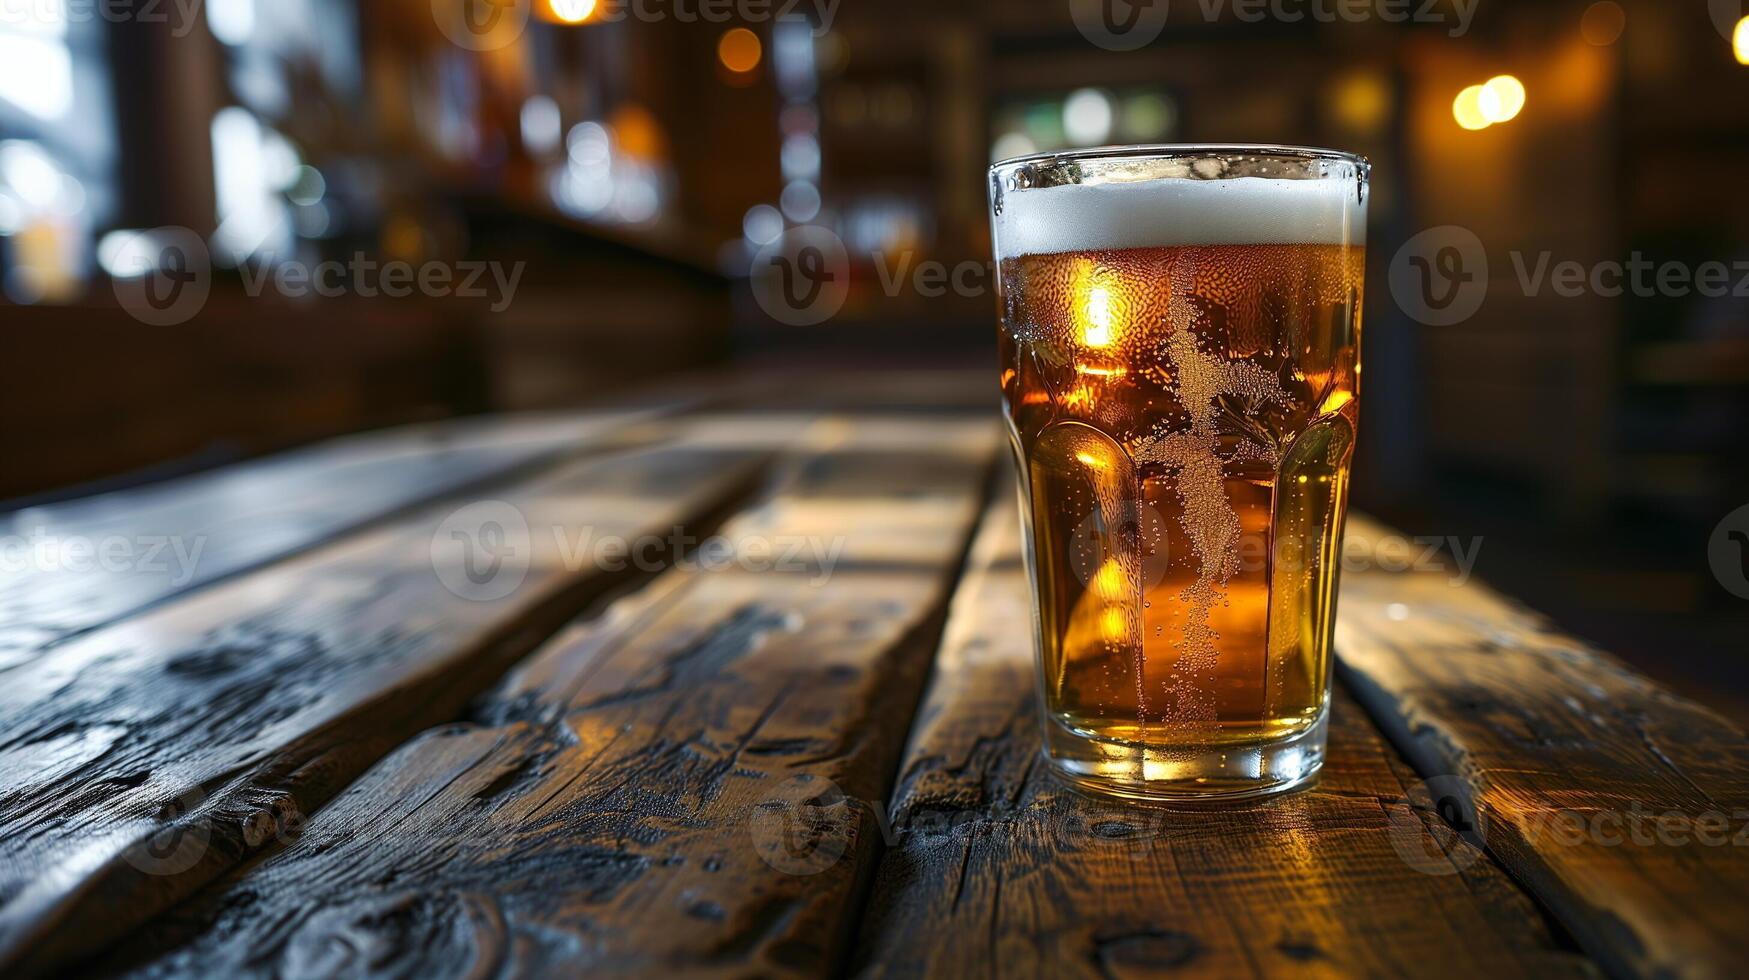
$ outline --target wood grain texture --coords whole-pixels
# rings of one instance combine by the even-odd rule
[[[1491,852],[1550,909],[1612,975],[1721,977],[1749,975],[1749,950],[1741,933],[1749,915],[1749,738],[1724,718],[1658,687],[1620,662],[1554,630],[1546,621],[1474,582],[1459,583],[1455,562],[1424,573],[1380,571],[1378,555],[1400,564],[1420,549],[1379,551],[1390,530],[1359,520],[1350,527],[1350,550],[1370,567],[1345,572],[1337,635],[1341,674],[1391,738],[1419,770],[1444,786],[1454,817],[1475,826]]]
[[[753,567],[711,561],[712,549],[546,646],[487,700],[473,724],[440,728],[400,749],[319,813],[294,845],[160,923],[116,961],[151,977],[209,973],[309,977],[368,973],[419,977],[629,975],[818,976],[843,958],[880,837],[872,801],[884,798],[923,681],[998,442],[995,424],[978,421],[823,421],[792,447],[775,490],[724,528],[735,556],[781,555],[796,542],[821,541],[833,550],[793,566]],[[168,939],[183,943],[167,953],[152,948]]]
[[[1314,788],[1263,803],[1215,808],[1159,808],[1097,801],[1066,788],[1040,758],[1030,611],[1012,491],[992,505],[955,602],[932,682],[904,758],[892,809],[897,841],[881,862],[855,967],[861,976],[1038,977],[1225,976],[1587,976],[1589,965],[1551,940],[1531,903],[1496,869],[1420,808],[1388,748],[1346,696],[1335,701],[1328,763]]]
[[[0,518],[0,541],[7,544],[7,560],[25,564],[25,572],[0,581],[0,673],[36,657],[46,648],[192,590],[307,549],[377,519],[591,448],[632,445],[658,411],[654,409],[470,419],[401,428],[339,439],[249,463],[140,488],[25,509]]]
[[[365,531],[64,644],[6,673],[0,701],[0,973],[40,972],[91,952],[292,831],[305,815],[405,739],[436,722],[457,717],[465,703],[591,598],[636,573],[597,561],[580,544],[610,537],[667,536],[677,525],[712,526],[713,513],[745,489],[794,427],[778,426],[762,449],[691,434],[668,446],[570,462],[496,490],[483,516],[447,503]],[[510,565],[481,592],[455,576],[450,531],[471,534],[475,545],[493,546],[486,520],[527,523],[528,538],[508,541]]]

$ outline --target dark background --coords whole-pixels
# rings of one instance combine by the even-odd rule
[[[1743,718],[1749,703],[1749,601],[1729,593],[1707,564],[1707,544],[1726,515],[1749,502],[1749,297],[1527,294],[1512,260],[1712,263],[1749,261],[1749,33],[1734,52],[1731,0],[1477,0],[1467,23],[1450,0],[1425,8],[1439,20],[1281,18],[1274,11],[1336,10],[1337,0],[1254,7],[1178,0],[1157,39],[1133,52],[1106,51],[1078,31],[1070,2],[846,0],[813,22],[774,22],[757,6],[710,23],[695,0],[647,0],[644,20],[577,0],[535,0],[528,25],[458,45],[439,28],[442,0],[212,0],[107,17],[82,0],[15,0],[0,20],[0,263],[4,276],[1,507],[139,483],[358,429],[461,414],[582,404],[661,379],[751,367],[802,372],[844,366],[987,365],[996,408],[984,169],[994,156],[1103,142],[1230,141],[1325,145],[1361,152],[1374,162],[1358,504],[1413,534],[1483,536],[1478,574],[1684,692]],[[377,261],[528,263],[509,305],[452,296],[298,298],[244,288],[262,270],[358,255]],[[842,309],[821,324],[794,327],[769,318],[747,285],[754,252],[787,226],[830,228],[847,246],[851,290]],[[1425,325],[1391,293],[1386,269],[1415,233],[1450,224],[1473,231],[1490,260],[1485,303],[1462,323]],[[145,325],[116,301],[138,230],[186,227],[209,247],[215,267],[209,301],[186,323]],[[1465,88],[1505,73],[1520,79],[1527,97],[1517,116],[1476,131],[1460,126],[1453,103]],[[882,280],[903,262],[974,263],[973,288],[936,294]]]

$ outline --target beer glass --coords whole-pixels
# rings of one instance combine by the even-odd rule
[[[1059,771],[1087,789],[1134,799],[1188,800],[1258,796],[1287,789],[1314,777],[1324,756],[1339,557],[1356,424],[1368,163],[1357,156],[1329,150],[1254,146],[1114,147],[1030,156],[997,163],[989,172],[994,248],[999,263],[1001,388],[1020,478],[1027,561],[1033,592],[1045,754]]]

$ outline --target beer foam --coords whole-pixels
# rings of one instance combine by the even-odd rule
[[[1000,260],[1025,255],[1128,248],[1234,244],[1365,244],[1364,211],[1352,181],[1238,177],[1212,180],[1170,179],[1123,183],[1081,184],[1003,191],[1002,210],[995,223],[996,252]]]

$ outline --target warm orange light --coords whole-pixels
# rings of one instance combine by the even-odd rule
[[[738,27],[726,31],[719,40],[717,47],[718,60],[724,68],[733,74],[744,74],[752,72],[759,64],[762,56],[762,46],[757,36],[750,29]]]
[[[1736,59],[1740,64],[1749,65],[1749,16],[1744,16],[1736,25],[1733,34],[1733,47]]]
[[[1336,118],[1348,128],[1365,132],[1375,131],[1383,125],[1390,111],[1391,93],[1387,81],[1376,73],[1365,72],[1348,76],[1336,85],[1332,95],[1332,106]]]
[[[1586,42],[1595,46],[1608,46],[1617,41],[1625,29],[1626,19],[1625,11],[1616,0],[1595,0],[1582,15],[1580,26],[1581,35]]]
[[[599,7],[599,0],[543,0],[540,12],[544,14],[543,19],[558,23],[572,25],[582,24],[588,21],[596,14]]]
[[[1498,75],[1479,85],[1467,86],[1453,101],[1453,115],[1458,124],[1468,130],[1480,130],[1494,124],[1507,122],[1516,117],[1523,109],[1526,101],[1526,90],[1522,83],[1513,75]]]
[[[1526,99],[1526,91],[1524,85],[1516,77],[1509,74],[1503,74],[1490,79],[1484,86],[1483,108],[1489,111],[1489,122],[1494,123],[1503,123],[1516,117],[1523,109]]]
[[[608,127],[613,134],[614,142],[620,152],[633,159],[648,162],[656,162],[666,159],[666,140],[661,126],[651,111],[636,103],[625,103],[616,109],[608,119]]]
[[[1452,109],[1454,118],[1461,127],[1467,130],[1481,130],[1491,124],[1490,114],[1483,105],[1484,87],[1480,85],[1471,85],[1462,90],[1454,100]]]

